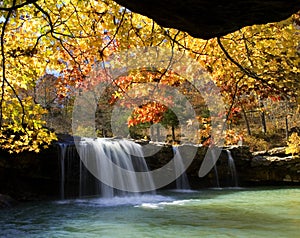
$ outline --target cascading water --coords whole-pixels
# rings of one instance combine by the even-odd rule
[[[91,177],[88,170],[85,165],[88,162],[84,161],[88,158],[84,157],[81,157],[84,159],[80,159],[79,157],[79,196],[80,198],[85,196],[92,195],[100,195],[100,188],[101,186],[97,179],[96,180],[93,176],[91,179]],[[80,153],[83,154],[87,153],[85,145],[83,145],[82,144]],[[80,154],[79,155],[81,158]]]
[[[65,193],[65,161],[67,148],[67,144],[61,143],[58,144],[59,148],[59,155],[61,172],[60,177],[61,175],[60,182],[61,180],[60,187],[60,193],[61,199],[64,199],[65,195],[64,193]]]
[[[232,183],[234,187],[238,187],[238,181],[236,169],[235,163],[230,150],[226,150],[228,158],[228,166],[231,177],[231,183]]]
[[[97,195],[107,198],[118,196],[134,195],[143,192],[155,191],[154,183],[150,173],[148,173],[148,168],[143,155],[142,146],[130,140],[113,138],[77,138],[77,145],[75,141],[59,143],[60,173],[61,177],[60,188],[61,199],[69,197]],[[237,174],[234,161],[232,156],[230,150],[226,150],[228,161],[227,174],[231,175],[226,186],[238,187]],[[174,170],[177,176],[184,171],[184,161],[180,153],[179,147],[174,146],[173,149],[175,165]],[[186,173],[182,173],[176,180],[176,188],[180,190],[190,190],[190,185]],[[220,188],[218,169],[215,163],[214,167],[216,187]],[[139,176],[139,172],[146,172],[146,176]],[[125,176],[117,167],[127,172]]]
[[[219,176],[218,173],[217,166],[218,165],[214,164],[214,169],[216,184],[216,188],[220,188]]]
[[[75,193],[70,191],[72,186],[69,186],[69,183],[71,183],[71,178],[74,179],[74,173],[78,167],[76,163],[77,152],[75,147],[72,142],[61,142],[63,143],[58,143],[59,150],[60,170],[60,195],[61,199],[64,199],[68,193]]]
[[[186,172],[183,172],[176,180],[176,189],[185,190],[190,190],[190,186]],[[175,165],[176,178],[180,171],[184,171],[184,166],[183,159],[181,155],[179,149],[178,151],[178,147],[174,146],[173,145],[174,158],[176,155],[177,163]]]
[[[220,186],[219,175],[217,165],[217,163],[214,163],[213,170],[214,168],[215,182],[216,188],[218,188],[219,190]],[[211,157],[212,155],[211,159],[214,161],[218,160],[217,159],[217,158],[216,154],[214,150],[211,151]]]
[[[85,166],[91,170],[92,174],[100,180],[100,193],[102,197],[109,198],[116,196],[122,196],[130,194],[136,194],[143,190],[143,188],[149,188],[150,192],[155,190],[153,181],[149,173],[145,173],[146,175],[143,180],[138,179],[137,172],[147,172],[148,168],[143,156],[142,147],[138,144],[132,141],[121,139],[95,138],[96,139],[88,138],[81,138],[81,139],[77,147],[81,160]],[[128,172],[125,177],[122,171],[122,169]],[[133,193],[128,193],[128,187]],[[116,170],[114,166],[119,166]]]

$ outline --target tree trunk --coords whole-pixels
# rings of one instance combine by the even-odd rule
[[[176,140],[175,135],[175,127],[173,124],[171,130],[172,128],[172,138],[173,142],[175,142],[175,138]]]
[[[266,131],[267,133],[266,120],[264,109],[264,106],[261,100],[260,105],[261,110],[262,108],[261,113],[260,117],[261,116],[262,131],[265,135]]]
[[[289,134],[288,119],[288,115],[286,115],[285,118],[285,125],[286,139],[288,142]]]
[[[243,105],[241,103],[241,107],[244,118],[246,124],[247,132],[248,135],[251,136],[251,131],[248,118],[244,109]]]

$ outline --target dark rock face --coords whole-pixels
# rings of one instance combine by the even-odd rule
[[[293,157],[289,155],[284,154],[282,147],[271,150],[260,154],[255,152],[255,156],[249,161],[247,166],[239,168],[241,176],[247,183],[255,184],[276,185],[286,184],[293,185],[291,184],[300,185],[300,157]]]
[[[62,161],[64,165],[64,198],[77,197],[83,195],[95,195],[97,191],[95,190],[97,182],[93,176],[82,165],[74,144],[73,145],[67,137],[67,147],[65,160],[61,160],[61,150],[59,146],[55,145],[39,154],[29,153],[24,153],[16,155],[11,155],[4,153],[0,153],[0,208],[9,206],[15,203],[6,196],[1,196],[1,194],[7,194],[19,201],[32,200],[38,200],[46,198],[59,198],[61,194],[61,187],[62,183],[61,176]],[[200,167],[207,151],[207,147],[201,147],[193,145],[182,145],[177,147],[183,160],[190,157],[191,151],[196,151],[192,161],[187,168],[186,172],[192,189],[212,187],[255,186],[278,185],[300,185],[300,157],[293,157],[284,153],[284,148],[278,148],[267,151],[263,151],[252,154],[246,146],[235,146],[223,148],[215,167],[205,177],[199,177],[198,174]],[[157,151],[150,156],[145,157],[146,162],[150,170],[155,170],[161,168],[172,160],[175,152],[171,145],[158,143],[150,143],[145,141],[140,143],[144,145],[148,145],[147,151]],[[234,183],[232,170],[229,165],[229,152],[234,160],[238,183]],[[175,181],[164,188],[176,188],[176,183]],[[169,172],[174,173],[174,168],[170,168]],[[84,188],[85,186],[85,190],[79,191]]]
[[[198,38],[208,39],[218,36],[222,36],[228,33],[233,32],[245,26],[257,24],[262,24],[284,20],[300,9],[300,1],[290,0],[226,0],[175,0],[171,1],[165,0],[116,0],[116,2],[135,12],[148,16],[159,24],[165,27],[175,28],[187,32],[191,35]]]
[[[11,196],[0,194],[0,209],[4,208],[8,208],[13,206],[17,204],[17,201],[10,197]]]
[[[5,194],[10,196],[19,201],[38,200],[51,197],[55,197],[59,193],[60,175],[60,165],[58,160],[59,152],[57,146],[52,147],[41,152],[42,153],[37,154],[33,152],[25,152],[18,154],[9,154],[0,150],[0,194]]]
[[[192,188],[215,187],[217,184],[221,187],[231,187],[237,184],[233,184],[231,179],[232,175],[229,167],[228,154],[229,150],[234,160],[238,182],[238,186],[246,186],[287,185],[300,185],[300,157],[293,157],[285,154],[285,147],[275,148],[268,151],[263,151],[252,154],[247,146],[234,146],[223,149],[218,160],[217,161],[215,171],[213,169],[203,178],[198,177],[198,172],[207,150],[207,147],[197,147],[197,152],[192,162],[186,171],[190,181]],[[166,144],[158,153],[150,157],[146,157],[146,161],[151,171],[152,170],[157,169],[163,166],[171,160],[173,156],[172,146]],[[182,157],[185,157],[184,153],[190,151],[189,146],[181,146],[180,152]],[[218,174],[218,184],[216,180],[216,171]],[[154,148],[157,145],[153,144]]]

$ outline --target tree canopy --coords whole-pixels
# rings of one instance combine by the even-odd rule
[[[42,103],[40,90],[49,90],[47,102],[58,103],[65,98],[73,98],[76,91],[93,87],[102,77],[92,79],[88,77],[95,65],[104,64],[110,61],[110,56],[126,49],[150,46],[166,47],[176,51],[184,52],[198,61],[205,67],[221,90],[228,105],[228,119],[234,116],[234,112],[246,107],[259,107],[259,101],[265,98],[299,100],[300,47],[299,14],[295,14],[285,21],[263,25],[250,26],[228,35],[208,40],[193,38],[184,32],[159,26],[151,19],[134,13],[110,0],[97,1],[93,0],[84,1],[78,0],[47,1],[31,0],[25,1],[24,0],[2,1],[0,8],[1,43],[0,122],[0,141],[2,148],[15,152],[26,150],[38,151],[52,142],[56,137],[45,122],[45,116],[49,111],[49,103]],[[126,93],[135,83],[152,82],[159,79],[157,83],[165,84],[177,87],[185,80],[164,69],[153,69],[140,72],[130,72],[115,80],[116,88],[106,100],[112,104],[117,100],[125,98]],[[136,109],[128,120],[128,126],[146,122],[158,122],[164,119],[164,112],[169,112],[165,106],[153,102]],[[44,75],[54,75],[52,78]],[[201,123],[204,117],[199,117]],[[47,87],[48,82],[51,87]]]

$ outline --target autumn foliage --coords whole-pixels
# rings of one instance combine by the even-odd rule
[[[100,83],[109,80],[110,57],[123,50],[148,46],[164,47],[187,54],[197,60],[209,72],[215,83],[221,90],[224,100],[228,105],[228,123],[233,125],[241,120],[243,112],[254,110],[264,110],[261,106],[261,101],[267,98],[274,100],[293,100],[299,103],[299,81],[300,69],[299,44],[300,40],[299,23],[299,13],[282,22],[247,27],[226,36],[206,41],[194,38],[185,33],[177,30],[164,28],[158,25],[150,19],[130,11],[110,0],[104,1],[81,1],[77,0],[59,1],[26,1],[3,1],[1,8],[1,53],[0,120],[1,124],[0,141],[1,147],[12,152],[20,152],[26,150],[38,151],[51,143],[56,137],[45,123],[45,117],[49,110],[49,105],[56,104],[63,108],[63,100],[67,98],[71,101],[79,92],[93,88]],[[128,93],[137,85],[152,83],[180,88],[185,79],[166,69],[152,68],[127,72],[112,81],[106,103],[112,105],[119,103],[124,106],[132,107],[133,103]],[[172,102],[172,96],[165,93],[165,104],[160,101],[136,101],[137,94],[134,101],[136,106],[128,120],[129,127],[144,123],[157,123],[162,121]],[[197,115],[201,126],[198,131],[199,144],[209,140],[209,113],[204,115]],[[52,98],[47,105],[37,98],[35,92],[38,87],[43,88]],[[44,76],[50,74],[55,75],[56,80],[41,87],[39,83]],[[97,77],[90,77],[95,67],[100,67]],[[239,135],[230,131],[230,137],[234,142]]]

